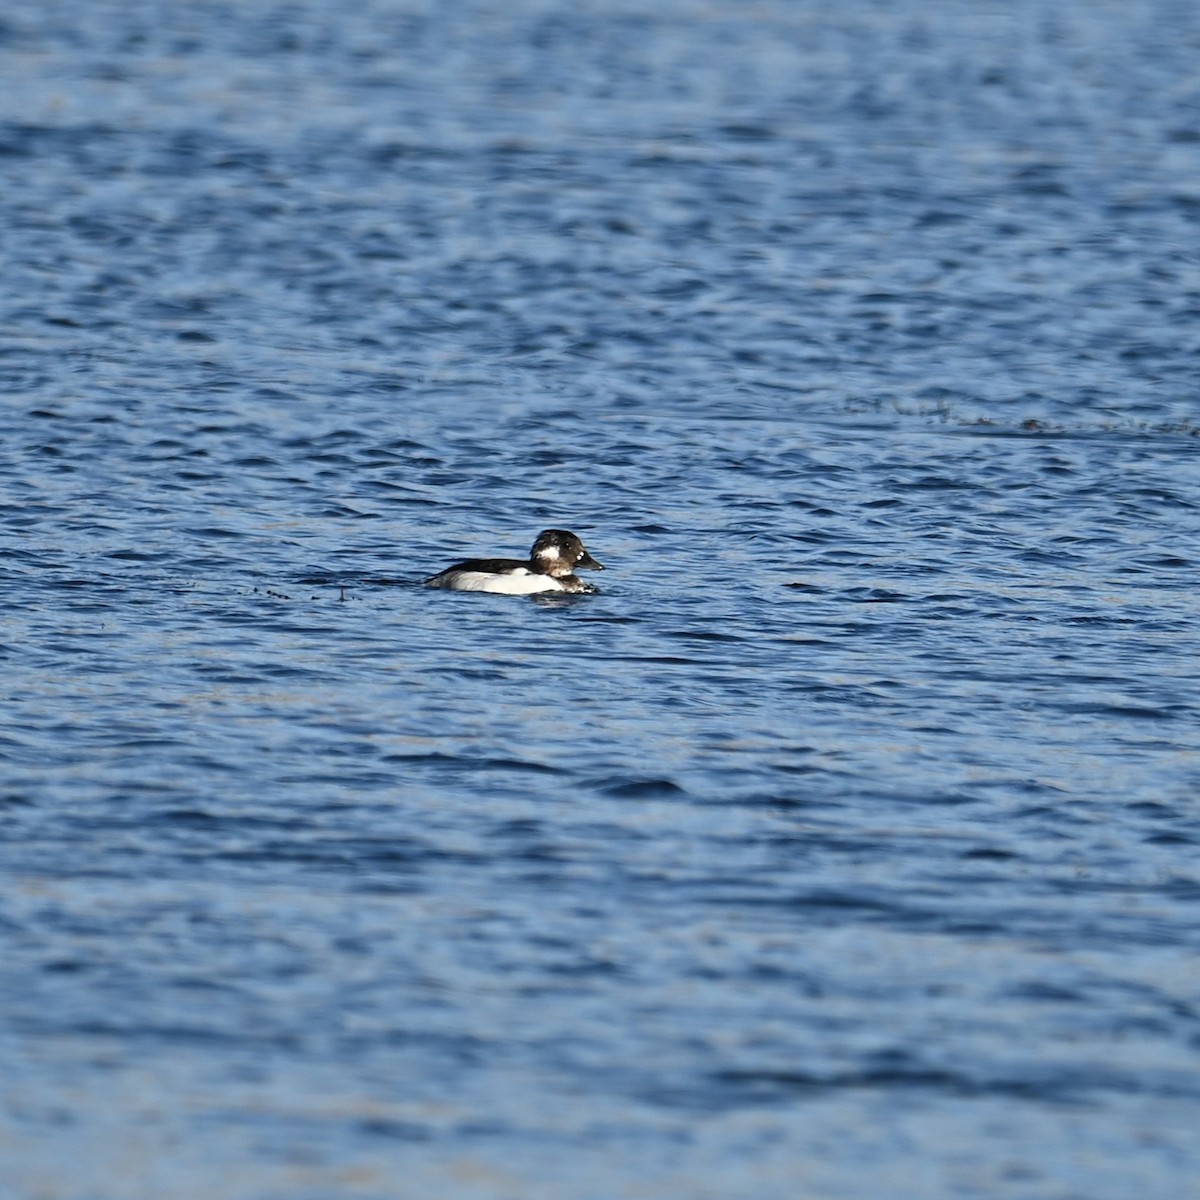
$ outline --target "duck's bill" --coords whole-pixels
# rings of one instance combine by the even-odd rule
[[[583,556],[575,566],[598,571],[605,570],[605,567],[597,560],[591,556],[588,552],[584,551]]]

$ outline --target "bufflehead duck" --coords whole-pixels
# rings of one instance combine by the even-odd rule
[[[456,564],[424,581],[427,586],[448,589],[522,595],[544,592],[596,592],[596,587],[579,579],[574,573],[576,566],[599,571],[606,569],[587,552],[580,538],[569,531],[550,529],[540,533],[533,544],[528,560],[508,559],[471,559]]]

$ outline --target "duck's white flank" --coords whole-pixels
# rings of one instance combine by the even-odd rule
[[[563,590],[561,584],[551,576],[531,573],[527,568],[522,567],[512,571],[500,574],[472,571],[462,571],[455,574],[453,585],[453,590],[461,590],[516,595],[521,595]]]

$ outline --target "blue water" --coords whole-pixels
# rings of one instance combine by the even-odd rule
[[[1186,3],[729,0],[267,3],[11,1],[0,16],[0,480],[5,586],[0,597],[0,1180],[13,1200],[863,1200],[1183,1200],[1200,1179],[1200,647],[1200,75],[1200,10]],[[417,581],[463,556],[522,554],[543,526],[573,528],[607,567],[598,596],[527,598],[430,592]]]

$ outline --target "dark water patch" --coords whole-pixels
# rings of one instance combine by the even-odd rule
[[[1175,719],[1178,714],[1166,709],[1124,704],[1059,703],[1049,705],[1060,711],[1080,715],[1088,715],[1163,721]]]
[[[902,593],[880,588],[847,589],[843,594],[851,603],[897,603],[906,601],[912,598]],[[789,586],[798,586],[794,584]]]
[[[804,1094],[814,1090],[861,1089],[895,1091],[928,1090],[959,1098],[1007,1097],[1042,1103],[1081,1105],[1094,1103],[1095,1093],[1119,1093],[1132,1081],[1120,1071],[1096,1069],[1060,1077],[1032,1069],[1029,1077],[981,1077],[977,1074],[929,1066],[924,1067],[901,1053],[895,1065],[821,1076],[805,1072],[764,1068],[759,1070],[729,1070],[714,1077],[713,1084],[737,1092],[737,1103],[778,1103],[798,1093]],[[1196,1091],[1181,1075],[1160,1077],[1154,1089],[1161,1094],[1186,1096]]]
[[[640,779],[615,779],[601,782],[594,785],[597,790],[615,799],[634,800],[667,799],[685,795],[686,790],[668,778],[642,778]]]
[[[677,640],[691,641],[703,643],[741,642],[747,640],[740,635],[715,630],[676,630],[666,635]]]
[[[962,852],[961,857],[967,860],[985,860],[1006,861],[1019,858],[1020,854],[1012,849],[990,846],[973,848]]]

